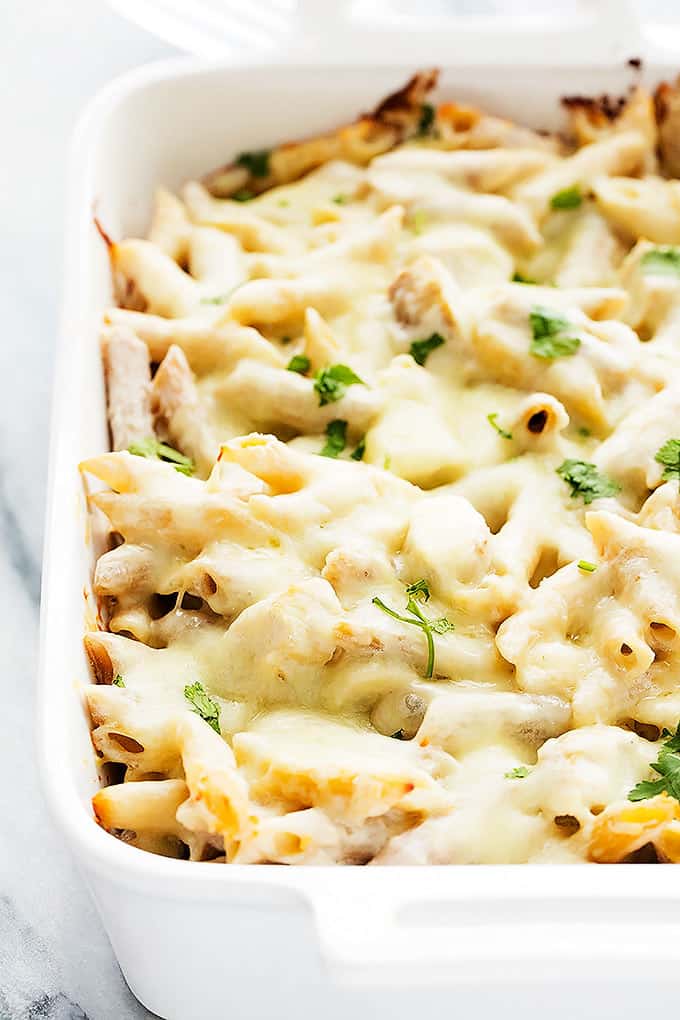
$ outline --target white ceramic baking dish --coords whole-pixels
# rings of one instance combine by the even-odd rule
[[[572,1016],[578,982],[608,981],[607,1002],[625,1012],[626,978],[644,977],[657,983],[680,962],[680,871],[647,866],[382,868],[301,868],[229,866],[164,859],[123,844],[96,826],[89,801],[99,782],[81,693],[90,678],[82,646],[92,554],[77,462],[108,447],[97,332],[102,311],[111,299],[107,254],[93,224],[93,209],[114,237],[145,230],[153,188],[160,182],[171,187],[224,161],[233,152],[324,129],[356,114],[402,83],[414,67],[340,69],[208,65],[182,59],[135,72],[113,84],[92,103],[80,127],[74,149],[67,235],[66,293],[55,389],[44,574],[38,744],[45,791],[53,816],[64,833],[89,885],[131,990],[152,1010],[170,1020],[208,1020],[219,1017],[345,1017],[439,1015],[452,999],[470,1015],[490,987],[569,976],[570,998],[550,992],[552,1016]],[[558,124],[560,94],[621,91],[633,74],[621,59],[614,67],[513,68],[474,66],[444,71],[440,92],[538,126]],[[644,75],[651,84],[678,71],[676,66],[647,66]]]

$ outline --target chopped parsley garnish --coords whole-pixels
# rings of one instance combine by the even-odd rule
[[[522,779],[527,777],[530,773],[530,769],[526,766],[519,766],[509,771],[504,774],[505,778],[512,779]]]
[[[341,399],[349,386],[364,383],[347,365],[337,364],[317,372],[314,383],[314,388],[319,397],[319,406],[323,406]]]
[[[336,459],[345,448],[346,442],[347,421],[338,419],[330,421],[327,426],[325,432],[327,438],[325,444],[321,450],[319,455]]]
[[[270,175],[270,150],[257,150],[239,154],[235,161],[236,165],[246,168],[252,176],[258,178],[264,178]]]
[[[413,341],[410,346],[409,352],[418,365],[424,366],[427,359],[430,353],[445,343],[445,339],[438,333],[434,333],[426,339]]]
[[[587,438],[591,436],[591,430],[588,428],[583,426],[578,428],[578,435],[583,438]]]
[[[416,600],[417,596],[410,595],[407,600],[406,611],[412,615],[406,616],[401,614],[390,608],[376,595],[371,602],[387,614],[401,622],[413,625],[422,630],[426,638],[428,655],[425,678],[433,677],[435,653],[433,634],[444,634],[454,630],[454,624],[444,617],[436,619],[430,619],[424,616]]]
[[[661,735],[667,738],[659,751],[657,761],[651,764],[651,768],[661,777],[657,780],[640,781],[628,794],[628,799],[633,802],[651,798],[665,791],[680,802],[680,752],[680,723],[674,734],[664,728]]]
[[[388,454],[384,456],[383,469],[388,471],[391,467],[391,455]]]
[[[152,459],[158,459],[171,463],[178,472],[188,476],[192,475],[195,469],[194,461],[168,445],[157,440],[152,437],[131,443],[127,451],[134,455]]]
[[[680,247],[670,246],[662,246],[649,249],[642,257],[639,264],[645,274],[680,276]]]
[[[121,674],[118,673],[113,680],[112,684],[118,687],[125,688],[126,684]]]
[[[522,274],[516,271],[512,277],[512,282],[529,285],[537,285],[537,281]]]
[[[191,710],[195,712],[217,733],[221,733],[219,722],[220,710],[219,704],[212,699],[207,693],[199,681],[184,687],[184,697],[191,706]]]
[[[336,204],[343,205],[347,204],[348,199],[345,194],[339,193],[333,197],[332,201]]]
[[[418,125],[417,132],[418,137],[426,136],[430,132],[435,120],[435,107],[429,103],[423,103],[421,107],[421,113]]]
[[[211,297],[205,297],[201,298],[201,304],[221,305],[227,301],[231,295],[231,291],[223,294]]]
[[[290,204],[290,200],[286,198],[281,198],[277,201],[277,205],[280,207],[288,207]]]
[[[669,480],[675,477],[680,480],[680,439],[671,438],[664,443],[655,455],[655,461],[664,467],[662,478],[665,480]]]
[[[356,447],[350,455],[351,459],[357,461],[361,461],[364,457],[366,446],[366,441],[364,435],[360,440]]]
[[[577,565],[580,570],[588,573],[592,573],[597,569],[597,565],[585,560],[579,560]]]
[[[621,491],[621,486],[615,481],[599,473],[594,464],[576,459],[567,459],[556,469],[557,473],[570,487],[572,497],[581,497],[587,506],[596,499],[614,496]]]
[[[498,413],[494,412],[487,415],[487,420],[498,434],[503,438],[507,440],[512,440],[512,433],[504,429],[497,423]]]
[[[303,375],[307,373],[311,364],[310,359],[304,354],[293,355],[287,366],[287,370]]]
[[[233,201],[242,202],[246,202],[251,200],[255,197],[255,193],[249,189],[245,188],[239,189],[230,196]]]
[[[425,602],[429,601],[431,595],[428,583],[425,579],[422,578],[417,581],[407,586],[406,591],[407,596]]]
[[[551,208],[555,210],[569,210],[577,208],[582,204],[583,198],[579,186],[575,185],[561,190],[554,194],[550,201]]]
[[[529,352],[536,357],[548,360],[573,355],[581,345],[580,339],[574,336],[564,335],[564,331],[571,328],[569,321],[561,315],[543,306],[534,306],[531,310],[529,318],[532,332],[532,339]]]

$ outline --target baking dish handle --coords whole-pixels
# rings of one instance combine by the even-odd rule
[[[434,889],[449,886],[445,868],[405,869],[401,868],[365,869],[369,882],[336,886],[313,897],[322,953],[333,977],[339,982],[413,985],[486,979],[495,976],[516,979],[557,977],[576,964],[581,974],[622,976],[638,973],[641,965],[680,964],[680,925],[676,903],[661,911],[645,893],[625,899],[620,892],[622,877],[617,875],[618,888],[610,895],[602,895],[601,883],[591,873],[601,869],[594,865],[580,869],[581,890],[573,896],[547,891],[561,888],[558,876],[550,877],[550,886],[542,880],[528,882],[521,867],[491,867],[488,895],[483,894],[489,867],[466,866],[467,876],[458,876],[464,887],[452,898],[444,891],[437,899]],[[427,897],[395,895],[395,888],[426,884],[430,891]],[[509,876],[504,894],[500,890],[499,871]],[[548,871],[562,870],[553,865]]]

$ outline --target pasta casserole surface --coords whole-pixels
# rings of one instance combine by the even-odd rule
[[[245,154],[174,195],[160,188],[148,237],[108,243],[118,306],[106,312],[102,341],[113,451],[83,462],[93,517],[110,537],[93,573],[101,625],[84,638],[96,682],[86,689],[96,752],[115,780],[93,797],[99,824],[136,847],[171,856],[232,863],[415,864],[680,860],[680,219],[679,90],[662,84],[653,97],[634,87],[624,101],[569,99],[565,135],[545,135],[465,106],[427,101],[437,75],[428,71],[352,124],[311,140]]]

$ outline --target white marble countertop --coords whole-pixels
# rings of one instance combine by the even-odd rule
[[[98,0],[0,0],[0,118],[3,140],[0,158],[0,219],[3,241],[0,253],[0,306],[4,325],[0,353],[3,399],[0,405],[0,585],[4,606],[0,626],[2,640],[0,774],[4,777],[0,813],[0,1019],[5,1020],[124,1020],[149,1016],[128,991],[86,889],[46,815],[33,762],[33,694],[37,657],[41,553],[51,376],[60,300],[66,158],[72,128],[83,106],[97,89],[124,70],[174,52],[112,13]]]
[[[173,54],[173,50],[111,13],[101,0],[0,0],[0,112],[3,142],[0,160],[0,217],[4,242],[1,249],[0,302],[4,334],[0,343],[0,373],[5,398],[0,403],[0,590],[5,598],[0,623],[4,661],[0,674],[2,717],[0,724],[0,773],[4,778],[0,817],[0,1020],[125,1020],[151,1016],[128,991],[86,889],[46,815],[33,761],[33,692],[37,659],[40,569],[51,375],[60,295],[66,157],[72,128],[82,107],[98,88],[132,66]],[[474,1003],[457,991],[457,1016],[535,1015],[529,1002],[507,999],[501,990],[476,992]],[[569,1016],[568,1000],[539,991],[529,996],[538,1013]],[[584,1017],[610,1017],[605,989],[578,1008]],[[650,989],[630,996],[626,1010],[617,1005],[616,1017],[639,1015]],[[243,1008],[234,1003],[225,1015],[245,1020]],[[671,999],[654,989],[656,1006]]]

